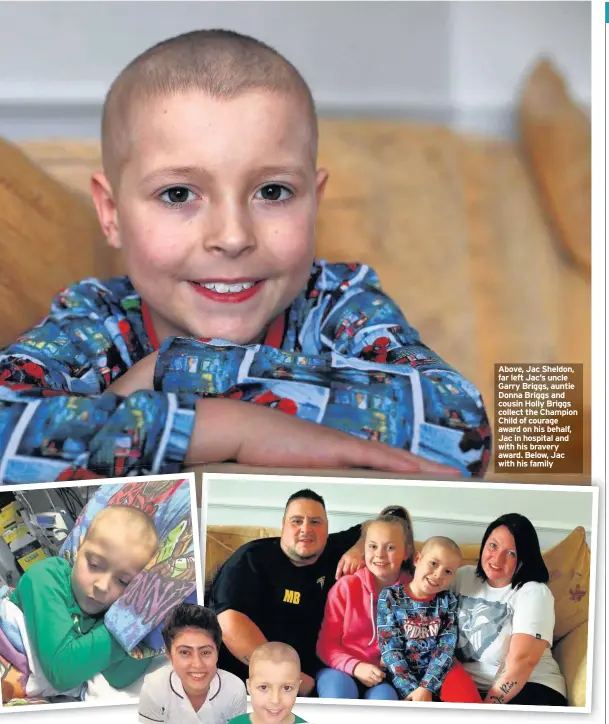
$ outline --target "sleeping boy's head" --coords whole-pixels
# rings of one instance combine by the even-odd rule
[[[419,598],[429,598],[449,588],[455,574],[462,562],[462,553],[460,548],[452,539],[441,536],[435,536],[426,540],[420,552],[415,553],[414,564],[415,570],[413,578],[409,586],[412,593]]]
[[[252,654],[249,666],[249,674],[247,682],[247,688],[251,698],[253,712],[252,719],[257,724],[281,724],[292,720],[291,714],[301,681],[301,667],[299,655],[292,646],[279,642],[268,642],[257,647]]]
[[[126,271],[148,307],[157,336],[217,337],[244,344],[260,340],[271,321],[287,308],[306,284],[313,260],[315,219],[328,174],[316,168],[318,124],[311,92],[299,72],[275,50],[252,38],[223,30],[202,30],[181,35],[154,46],[132,61],[115,80],[105,101],[102,128],[103,173],[93,175],[92,192],[102,227],[110,245],[121,250]]]
[[[148,563],[158,548],[158,537],[152,518],[139,509],[126,505],[108,506],[95,516],[91,522],[85,536],[81,539],[72,571],[71,582],[76,602],[84,613],[95,616],[104,612],[123,594],[126,587]]]

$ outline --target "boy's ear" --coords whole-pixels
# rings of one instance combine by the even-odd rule
[[[247,678],[245,684],[246,682],[246,687],[247,693],[251,695],[250,686],[250,682],[249,678]]]
[[[328,170],[321,168],[316,171],[316,201],[318,206],[322,199],[325,188],[329,175]]]
[[[420,561],[421,557],[421,553],[418,551],[417,551],[414,556],[413,563],[416,566]]]
[[[110,246],[116,249],[121,248],[121,243],[116,210],[116,205],[111,186],[106,176],[101,172],[95,172],[91,178],[91,194],[102,230]]]

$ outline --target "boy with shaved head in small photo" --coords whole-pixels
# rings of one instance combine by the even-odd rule
[[[230,720],[229,724],[294,724],[306,721],[291,712],[297,697],[301,675],[300,659],[295,649],[287,644],[279,642],[268,642],[257,647],[254,651],[250,661],[247,688],[250,695],[253,713],[241,715]]]
[[[63,557],[50,557],[31,566],[20,579],[8,602],[3,602],[3,606],[15,606],[22,612],[33,658],[29,667],[42,673],[47,682],[28,681],[28,695],[76,694],[81,686],[98,674],[102,674],[110,685],[118,689],[128,686],[145,673],[152,659],[139,660],[131,657],[105,627],[103,616],[155,554],[158,546],[158,539],[153,519],[139,509],[124,504],[106,507],[94,517],[79,545],[73,567]],[[45,691],[33,691],[31,686],[42,686]]]

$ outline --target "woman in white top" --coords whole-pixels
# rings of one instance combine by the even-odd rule
[[[192,604],[182,604],[169,615],[162,630],[169,664],[146,676],[141,690],[138,710],[140,723],[145,724],[160,722],[171,724],[225,724],[234,717],[246,712],[246,690],[242,681],[235,675],[217,668],[218,654],[222,639],[221,630],[215,613],[205,607]]]
[[[519,514],[505,514],[489,525],[482,540],[478,565],[461,567],[457,572],[452,588],[459,597],[457,655],[474,680],[484,699],[484,703],[555,706],[567,706],[565,681],[551,652],[554,624],[554,598],[547,585],[549,574],[542,556],[536,531],[529,519]]]

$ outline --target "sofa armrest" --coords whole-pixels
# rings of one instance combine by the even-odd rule
[[[578,626],[572,631],[561,639],[553,648],[553,654],[566,681],[569,706],[586,707],[587,652],[588,640],[588,625],[587,621]]]

